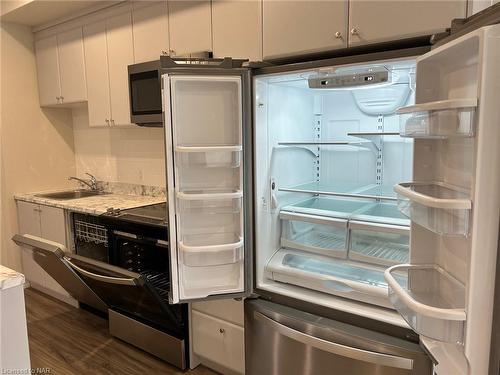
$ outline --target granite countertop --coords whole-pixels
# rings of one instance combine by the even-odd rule
[[[105,213],[109,208],[118,209],[126,209],[166,202],[165,196],[132,195],[124,194],[108,193],[94,196],[75,199],[59,200],[35,196],[44,193],[51,193],[61,191],[67,191],[68,189],[64,190],[55,190],[22,194],[18,194],[14,196],[15,200],[35,203],[50,206],[56,207],[76,212],[98,215]]]
[[[0,290],[4,290],[7,289],[24,284],[25,279],[23,274],[17,272],[4,266],[0,265]]]

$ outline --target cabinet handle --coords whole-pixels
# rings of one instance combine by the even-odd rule
[[[337,31],[334,35],[336,39],[342,39],[342,33],[338,31]]]
[[[111,119],[111,125],[114,126],[115,125],[114,120],[115,119]]]
[[[110,120],[109,119],[105,119],[105,122],[109,125]]]
[[[169,52],[171,56],[175,56],[175,50],[171,49],[169,49]]]
[[[222,335],[223,334],[225,333],[225,329],[221,328],[220,327],[219,331]]]
[[[61,103],[62,102],[64,101],[64,97],[62,96],[60,96]]]
[[[350,31],[351,35],[359,35],[359,30],[356,28],[352,28]]]

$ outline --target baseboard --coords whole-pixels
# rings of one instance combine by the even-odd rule
[[[79,304],[77,300],[71,297],[63,295],[50,289],[43,286],[35,282],[29,281],[24,284],[25,289],[27,283],[30,287],[50,296],[63,302],[74,307],[79,308]]]

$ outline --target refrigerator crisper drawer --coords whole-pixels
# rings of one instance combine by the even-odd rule
[[[435,265],[415,265],[403,264],[386,269],[385,276],[389,289],[389,296],[392,304],[407,322],[417,333],[436,340],[454,343],[463,343],[464,329],[466,319],[465,306],[465,286],[439,266]],[[400,275],[402,271],[407,275],[407,283],[401,284],[399,279],[394,276],[397,272]]]
[[[349,259],[361,261],[373,264],[386,265],[391,265],[405,263],[409,261],[409,238],[410,232],[409,227],[351,221],[349,222],[350,232]]]
[[[326,374],[363,375],[381,374],[386,375],[430,375],[432,371],[432,363],[417,343],[410,342],[384,334],[307,313],[288,307],[257,299],[245,301],[245,362],[247,375],[272,375],[276,374],[297,375],[322,375]]]
[[[398,197],[398,206],[399,210],[414,222],[428,229],[433,232],[441,235],[460,236],[467,236],[469,232],[469,220],[472,204],[468,193],[441,182],[411,182],[409,183],[400,183],[394,187]]]
[[[345,258],[347,254],[347,220],[334,218],[321,217],[297,213],[280,212],[280,218],[282,222],[281,247],[283,247],[307,251],[327,256],[341,257]]]
[[[268,278],[275,281],[291,284],[318,291],[385,307],[392,308],[387,296],[387,284],[384,278],[384,269],[380,267],[365,265],[346,260],[327,257],[321,255],[308,253],[296,250],[282,248],[275,253],[267,264],[265,271]],[[404,284],[405,280],[401,278],[400,282]]]
[[[413,105],[408,107],[402,108],[397,111],[400,121],[400,135],[403,137],[420,138],[440,138],[463,137],[472,137],[474,134],[474,116],[477,103],[477,99],[473,98],[471,99],[453,99]]]

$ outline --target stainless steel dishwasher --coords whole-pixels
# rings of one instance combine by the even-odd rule
[[[245,301],[245,358],[247,375],[417,375],[431,375],[432,365],[428,357],[417,344],[387,335],[325,318],[259,299]]]

